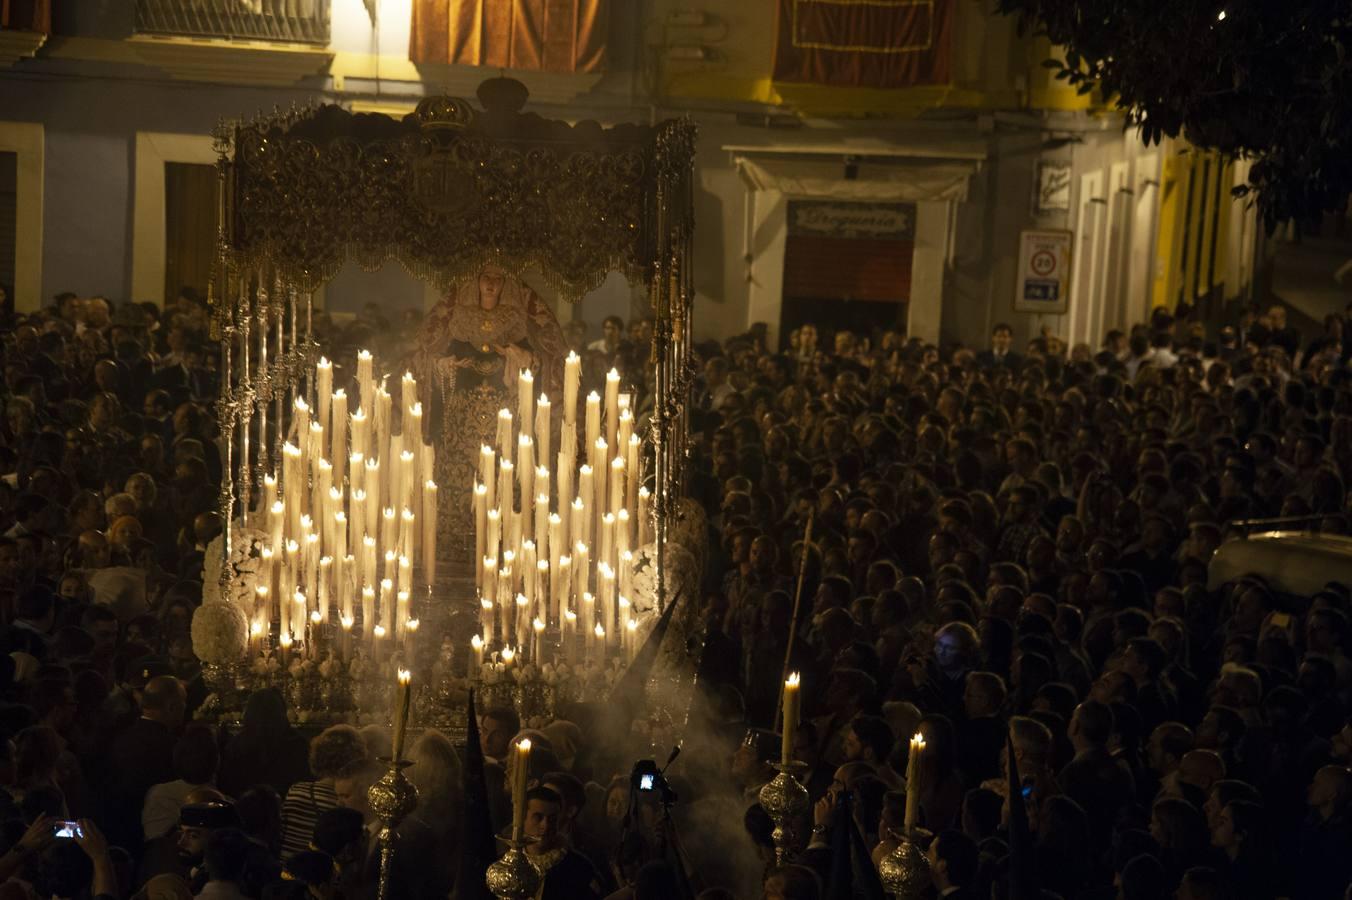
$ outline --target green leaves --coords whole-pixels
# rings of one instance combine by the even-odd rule
[[[1352,191],[1352,22],[1345,0],[1293,0],[1278,4],[1257,0],[1224,0],[1223,4],[1163,2],[1156,0],[997,0],[996,10],[1018,19],[1065,49],[1065,61],[1047,60],[1042,65],[1082,96],[1098,89],[1104,97],[1113,97],[1150,144],[1182,134],[1197,145],[1233,156],[1248,155],[1255,159],[1249,186],[1269,227],[1290,217],[1307,218],[1342,206]]]

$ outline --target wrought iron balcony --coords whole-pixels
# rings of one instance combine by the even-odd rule
[[[327,46],[330,34],[330,0],[136,0],[136,32],[140,34],[298,43]]]

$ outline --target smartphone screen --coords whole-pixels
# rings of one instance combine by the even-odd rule
[[[61,821],[54,824],[54,836],[59,839],[77,839],[83,837],[83,832],[78,822],[74,821]]]

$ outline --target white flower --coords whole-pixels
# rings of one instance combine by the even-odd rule
[[[255,528],[244,528],[236,522],[231,525],[231,552],[228,565],[223,556],[224,534],[217,536],[208,546],[204,554],[202,579],[204,602],[229,602],[239,606],[247,612],[251,612],[255,601],[261,562],[261,550],[269,535]],[[224,594],[221,589],[221,572],[226,564],[228,577]]]
[[[191,636],[195,655],[204,663],[220,665],[236,662],[246,654],[248,639],[248,625],[244,612],[234,605],[218,602],[204,604],[195,611],[191,625]]]

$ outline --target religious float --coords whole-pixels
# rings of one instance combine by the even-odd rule
[[[408,673],[413,722],[462,732],[467,691],[477,687],[485,702],[515,704],[526,721],[548,720],[572,700],[604,697],[648,643],[647,690],[672,692],[648,704],[672,728],[689,699],[693,611],[705,530],[703,511],[683,498],[690,341],[693,125],[683,120],[648,126],[558,122],[523,112],[525,88],[502,77],[481,85],[478,107],[458,98],[429,97],[402,120],[323,105],[221,126],[217,132],[220,229],[210,296],[224,387],[217,408],[225,466],[219,509],[228,526],[206,555],[204,602],[193,620],[193,644],[211,691],[206,711],[225,722],[236,720],[249,690],[279,687],[298,723],[388,723],[398,719],[396,673]],[[316,326],[315,292],[349,260],[374,269],[392,258],[444,295],[407,342],[378,348],[326,346]],[[555,313],[527,282],[527,273],[564,303],[578,301],[614,270],[645,286],[655,327],[648,366],[638,372],[609,372],[597,390],[583,394],[578,357],[567,352]]]

